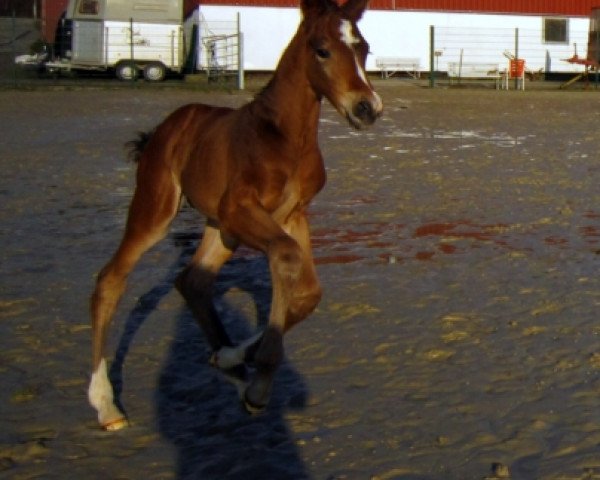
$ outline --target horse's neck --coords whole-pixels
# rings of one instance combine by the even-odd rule
[[[299,140],[303,142],[316,141],[321,102],[310,86],[306,73],[306,64],[302,50],[302,42],[297,34],[285,51],[272,78],[268,84],[255,100],[260,106],[263,113],[276,128],[291,141]]]

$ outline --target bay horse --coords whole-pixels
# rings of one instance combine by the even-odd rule
[[[203,237],[190,265],[182,271],[175,283],[200,325],[212,350],[211,363],[244,383],[241,396],[249,413],[260,411],[268,404],[275,372],[283,357],[283,334],[312,313],[320,300],[321,291],[312,256],[306,210],[311,200],[325,185],[326,175],[317,137],[321,103],[325,97],[356,130],[371,125],[382,112],[382,102],[367,78],[365,64],[369,49],[356,24],[363,14],[368,0],[349,0],[341,6],[331,0],[301,0],[302,19],[295,35],[283,53],[271,80],[251,102],[237,109],[197,104],[185,105],[172,113],[150,133],[138,139],[136,184],[123,237],[113,257],[99,273],[91,300],[93,368],[88,393],[89,402],[97,411],[99,424],[106,430],[116,430],[129,425],[125,414],[116,406],[104,356],[107,330],[125,288],[127,277],[142,255],[166,235],[168,227],[178,211],[183,197],[207,218]],[[212,301],[212,291],[217,273],[241,243],[267,255],[272,285],[272,298],[268,324],[263,331],[237,346],[233,345],[218,316]],[[252,376],[246,364],[253,364]]]

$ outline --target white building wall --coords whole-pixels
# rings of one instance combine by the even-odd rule
[[[266,70],[274,70],[283,51],[296,31],[301,17],[298,8],[279,8],[201,5],[200,10],[200,36],[215,34],[235,34],[236,17],[239,12],[240,18],[240,29],[243,35],[243,41],[244,69],[257,71]],[[204,66],[207,60],[200,58],[199,64]]]
[[[544,44],[542,38],[543,18],[538,16],[470,14],[466,13],[444,13],[368,10],[358,25],[370,45],[371,54],[367,62],[367,70],[376,71],[375,61],[377,57],[389,56],[420,59],[422,71],[429,71],[430,25],[434,25],[436,33],[436,49],[442,53],[438,60],[438,69],[445,72],[448,62],[458,61],[461,51],[465,62],[498,63],[502,68],[506,64],[505,49],[514,54],[515,40],[515,29],[519,28],[519,57],[526,60],[528,68],[534,70],[542,69],[557,72],[581,71],[583,67],[563,61],[573,55],[576,42],[579,56],[586,57],[589,20],[585,18],[569,18],[569,44]],[[244,36],[244,66],[246,70],[274,70],[283,50],[295,32],[300,21],[300,11],[295,8],[280,8],[202,5],[199,14],[208,25],[225,21],[234,22],[239,11],[241,30]]]

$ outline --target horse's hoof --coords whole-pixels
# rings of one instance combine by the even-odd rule
[[[120,430],[129,426],[129,424],[128,420],[124,417],[120,417],[112,421],[102,424],[101,427],[103,430],[112,432]]]
[[[244,407],[247,413],[251,415],[257,415],[263,413],[266,408],[266,404],[262,405],[259,405],[253,402],[248,398],[247,393],[245,393],[243,399]]]

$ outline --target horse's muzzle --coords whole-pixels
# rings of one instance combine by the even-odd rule
[[[381,114],[383,110],[383,105],[379,96],[374,91],[373,94],[370,98],[362,98],[354,104],[351,112],[348,112],[347,117],[350,123],[354,128],[359,129],[372,125]]]

